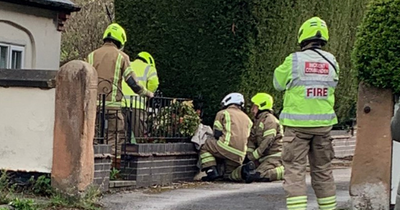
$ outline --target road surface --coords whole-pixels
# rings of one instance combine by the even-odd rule
[[[107,195],[101,200],[106,209],[115,210],[241,210],[245,209],[258,210],[281,210],[285,209],[285,195],[282,186],[282,182],[264,183],[257,183],[247,184],[220,182],[201,185],[196,187],[183,189],[177,189],[155,193],[149,193],[149,190],[137,190],[133,192],[124,192],[115,194]],[[350,207],[349,184],[351,170],[348,168],[343,169],[335,169],[334,174],[337,190],[337,199],[339,209],[346,209]],[[308,209],[318,209],[316,198],[310,184],[310,177],[307,175],[308,193]]]

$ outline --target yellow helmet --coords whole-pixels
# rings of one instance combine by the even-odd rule
[[[121,43],[121,48],[124,46],[127,40],[126,34],[124,29],[118,24],[117,23],[113,23],[108,26],[103,35],[103,40],[106,39],[111,39],[120,43]]]
[[[300,44],[304,42],[304,41],[315,40],[320,40],[326,42],[330,39],[329,38],[328,28],[325,22],[325,21],[318,17],[312,17],[303,23],[299,30],[298,35],[298,43]]]
[[[143,51],[139,53],[138,56],[139,57],[145,60],[147,64],[148,64],[155,68],[156,67],[155,65],[155,61],[153,57],[152,57],[150,53]]]
[[[251,100],[254,105],[258,106],[258,109],[261,110],[271,110],[273,106],[273,97],[270,95],[266,93],[258,93],[252,97]]]

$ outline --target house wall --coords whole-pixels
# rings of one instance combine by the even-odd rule
[[[32,171],[46,173],[50,173],[52,166],[53,144],[54,115],[55,105],[55,89],[48,89],[12,87],[8,88],[0,87],[0,98],[8,100],[1,100],[0,107],[0,169],[4,169],[18,171]]]
[[[57,31],[57,12],[43,9],[20,5],[3,2],[0,2],[0,27],[1,31],[0,36],[0,42],[25,46],[24,69],[46,69],[50,70],[59,69],[60,52],[61,32]]]

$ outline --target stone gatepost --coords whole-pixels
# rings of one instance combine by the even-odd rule
[[[97,91],[97,73],[93,67],[86,62],[74,60],[62,66],[57,76],[56,81],[55,115],[54,136],[53,161],[51,175],[51,183],[53,187],[62,191],[70,193],[77,193],[85,190],[93,183],[94,177],[94,158],[93,143],[95,127]]]

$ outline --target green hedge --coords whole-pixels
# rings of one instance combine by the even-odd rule
[[[390,88],[399,94],[400,90],[400,58],[399,54],[400,50],[400,35],[399,31],[400,23],[400,0],[373,0],[370,4],[360,27],[352,57],[353,59],[355,70],[357,70],[359,80],[377,87],[386,88]]]
[[[272,85],[273,70],[281,63],[288,54],[298,49],[296,37],[299,26],[308,18],[317,15],[326,20],[330,28],[331,40],[326,49],[336,55],[341,65],[341,79],[337,93],[337,110],[341,121],[346,120],[351,114],[351,108],[355,105],[356,87],[351,68],[350,53],[353,46],[355,35],[355,29],[362,17],[366,0],[317,1],[299,0],[282,0],[278,1],[266,0],[177,0],[173,1],[165,0],[115,0],[116,18],[119,23],[127,29],[128,41],[125,51],[132,56],[142,50],[146,50],[153,54],[156,60],[160,79],[160,88],[167,96],[191,97],[201,93],[206,101],[205,113],[206,117],[206,122],[210,123],[218,109],[220,100],[228,93],[234,91],[241,91],[248,99],[257,92],[266,91],[274,95],[276,103],[275,110],[280,111],[282,104],[282,94],[275,91]]]

